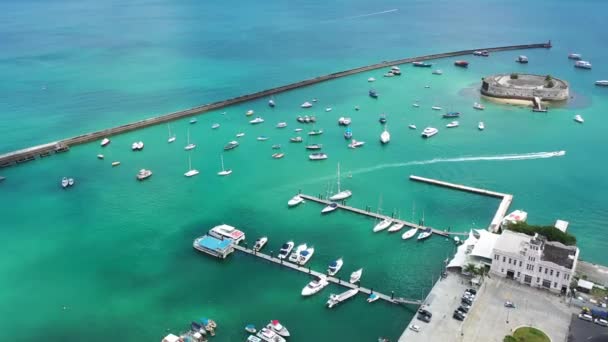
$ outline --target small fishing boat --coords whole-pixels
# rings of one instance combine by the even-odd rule
[[[359,111],[360,107],[359,109],[359,106],[356,106],[354,107],[355,111]]]
[[[239,146],[239,143],[236,141],[231,141],[226,145],[224,146],[224,150],[231,150]]]
[[[273,155],[272,153],[272,158],[276,159],[280,159],[284,157],[285,155],[285,153],[274,153]]]
[[[263,123],[264,121],[264,119],[260,117],[256,117],[255,119],[249,121],[250,124],[256,124]]]
[[[475,102],[473,106],[474,109],[479,110],[484,110],[485,108],[486,107],[481,104],[482,103]]]
[[[592,64],[590,62],[586,61],[584,61],[581,60],[574,63],[576,64],[574,66],[577,68],[586,69],[590,69],[592,68]]]
[[[332,108],[331,107],[327,107],[325,110],[325,112],[331,112],[332,110]]]
[[[411,64],[415,67],[431,67],[432,65],[433,64],[424,62],[420,61],[417,61],[419,62],[414,62]]]
[[[63,177],[60,183],[63,189],[67,188],[69,186],[69,182],[67,177]]]
[[[386,115],[385,114],[381,114],[379,118],[379,122],[382,124],[385,124],[387,121]]]
[[[369,96],[373,98],[377,98],[379,96],[377,92],[376,91],[372,89],[373,90],[369,90]]]
[[[191,124],[195,124],[197,121],[197,119],[195,118],[191,118],[189,122]]]
[[[304,147],[308,150],[318,150],[322,149],[323,145],[321,144],[310,144],[312,145],[307,145]]]
[[[298,205],[304,202],[304,199],[298,195],[297,195],[293,197],[288,201],[288,206],[291,207]]]
[[[322,209],[321,213],[324,214],[329,213],[338,209],[338,204],[333,202],[331,203]]]
[[[239,133],[237,133],[236,136],[238,138],[245,136],[245,133],[241,132]]]
[[[214,129],[216,129],[220,127],[220,124],[219,123],[216,123],[212,124],[211,128]]]
[[[255,327],[255,325],[251,324],[249,324],[245,326],[245,331],[252,334],[255,334],[257,331]]]
[[[352,129],[349,127],[347,127],[344,133],[344,138],[347,139],[347,140],[352,138],[353,132],[352,134]]]
[[[303,138],[299,136],[295,137],[290,138],[290,142],[295,143],[301,143],[303,140]]]
[[[337,274],[339,272],[343,265],[343,260],[344,259],[340,258],[336,260],[331,262],[330,263],[327,271],[328,275],[333,276]]]
[[[314,154],[310,154],[309,157],[310,160],[324,160],[328,158],[327,154],[323,153],[312,153]]]
[[[370,77],[369,79],[368,77],[368,82],[374,82],[376,79],[374,77]]]
[[[390,226],[391,226],[393,222],[390,218],[386,218],[375,225],[373,229],[373,232],[379,232],[386,229]]]
[[[458,67],[467,68],[469,64],[469,62],[462,60],[458,60],[454,62],[454,65]]]
[[[112,167],[114,167],[120,165],[120,161],[115,161],[111,163]]]
[[[576,114],[578,115],[575,115],[574,120],[575,121],[579,123],[583,123],[584,121],[584,120],[580,114]]]
[[[299,254],[303,251],[307,249],[308,247],[306,243],[305,243],[298,245],[295,250],[296,251],[293,251],[289,257],[289,261],[293,262],[297,262]]]
[[[246,116],[250,116],[254,114],[254,110],[252,109],[251,109],[246,112]]]
[[[438,106],[432,106],[431,109],[434,110],[442,110],[442,107]]]
[[[328,308],[332,308],[340,303],[341,303],[353,297],[359,292],[359,291],[358,287],[354,289],[350,289],[342,293],[337,295],[335,294],[331,294],[327,302],[327,304]]]
[[[430,228],[426,228],[418,235],[417,240],[420,241],[428,238],[432,235],[432,231]]]
[[[253,249],[255,252],[260,251],[266,244],[268,240],[269,239],[265,236],[256,240]]]
[[[436,69],[438,70],[434,70],[432,73],[432,74],[437,75],[442,75],[443,73],[444,72],[440,69]]]
[[[232,172],[232,170],[230,169],[225,169],[224,166],[223,155],[220,155],[221,159],[221,172],[220,170],[217,174],[220,176],[226,176],[231,174]]]
[[[405,225],[404,223],[398,222],[397,222],[388,229],[388,232],[392,233],[393,232],[397,232],[401,230]]]
[[[426,127],[423,131],[421,135],[424,138],[429,138],[437,134],[439,130],[433,127]]]
[[[281,145],[279,144],[274,144],[276,145],[272,145],[272,149],[281,149]]]
[[[418,231],[418,229],[416,228],[411,228],[402,235],[402,239],[405,240],[407,240],[415,236]]]
[[[580,60],[582,59],[582,55],[577,53],[571,53],[568,55],[568,59],[576,60]]]
[[[110,139],[106,138],[105,138],[101,141],[100,145],[103,147],[104,147],[111,143]]]
[[[317,130],[313,130],[308,132],[308,135],[312,136],[316,135],[320,135],[323,134],[323,130],[321,129]]]
[[[278,258],[281,259],[285,259],[293,249],[295,244],[294,243],[293,241],[289,241],[285,243],[284,243],[281,248],[278,254]]]
[[[416,125],[415,124],[411,124],[408,126],[410,129],[415,129],[413,130],[417,129]]]
[[[287,123],[285,122],[279,122],[278,124],[277,122],[276,128],[283,128],[287,127]]]
[[[444,118],[454,118],[459,117],[461,113],[459,112],[448,112],[444,114],[441,116]]]
[[[290,334],[287,328],[281,324],[278,320],[272,320],[268,325],[267,327],[279,335],[284,337],[288,337],[291,335]]]
[[[380,299],[379,295],[376,295],[378,294],[372,292],[368,297],[367,300],[368,303],[372,303],[378,300],[379,299]]]
[[[103,158],[104,160],[104,155],[103,154],[99,154],[98,153],[97,158],[102,160]]]
[[[484,130],[485,128],[485,126],[483,122],[481,120],[478,124],[478,129],[480,130]]]
[[[305,250],[301,252],[300,253],[298,260],[298,264],[300,265],[304,265],[310,260],[313,255],[315,251],[314,247],[310,247]]]
[[[516,60],[516,62],[520,63],[521,64],[527,64],[529,60],[528,61],[528,57],[524,55],[520,55]]]
[[[454,128],[459,126],[459,122],[457,121],[453,121],[449,123],[445,126],[448,128]]]
[[[320,291],[330,283],[327,280],[325,275],[320,275],[319,277],[315,279],[310,282],[303,288],[301,292],[302,296],[310,296],[319,292]]]
[[[348,147],[354,149],[362,146],[366,143],[364,141],[360,141],[353,139],[352,140],[348,146]]]
[[[354,284],[355,283],[359,282],[362,275],[363,268],[362,270],[362,268],[352,273],[351,274],[349,282]]]
[[[137,180],[141,181],[151,177],[153,171],[145,169],[141,169],[137,174],[136,176]]]
[[[313,106],[312,103],[308,102],[304,102],[301,106],[301,108],[311,108]]]
[[[600,86],[608,86],[608,80],[599,80],[595,82],[595,85]]]
[[[269,139],[269,137],[265,136],[261,136],[257,137],[257,140],[260,141],[265,141]]]

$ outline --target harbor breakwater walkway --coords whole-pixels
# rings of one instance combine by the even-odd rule
[[[283,92],[343,77],[377,69],[420,61],[468,55],[477,50],[486,50],[490,52],[540,48],[551,48],[551,42],[543,43],[516,45],[465,50],[428,55],[383,62],[329,74],[274,88],[229,99],[202,105],[192,108],[142,120],[127,124],[81,135],[41,145],[26,148],[0,155],[0,168],[11,166],[55,153],[68,151],[71,146],[98,140],[138,129],[163,123],[233,105],[257,99],[264,98]]]
[[[331,283],[345,287],[349,289],[357,289],[362,293],[369,294],[373,293],[379,296],[379,298],[388,302],[395,304],[400,304],[421,305],[423,301],[414,299],[408,299],[400,297],[395,297],[392,293],[390,296],[373,290],[374,289],[362,287],[358,284],[353,284],[347,281],[342,280],[339,278],[318,272],[308,268],[298,265],[292,263],[260,252],[256,252],[251,249],[238,245],[234,244],[233,247],[236,250],[262,259],[287,268],[304,273],[316,276],[316,277],[323,276]]]

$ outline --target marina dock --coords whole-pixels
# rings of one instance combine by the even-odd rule
[[[421,305],[423,300],[410,299],[383,294],[368,288],[362,287],[356,284],[351,284],[351,283],[332,276],[298,265],[292,263],[260,252],[255,252],[251,249],[238,245],[234,244],[233,247],[236,250],[262,259],[287,268],[304,273],[316,276],[326,276],[326,279],[331,283],[345,287],[349,289],[359,289],[359,292],[367,294],[375,293],[381,299],[394,304]]]
[[[497,232],[513,200],[513,195],[462,185],[433,179],[410,175],[409,179],[411,180],[434,185],[471,193],[502,199],[493,218],[488,228],[488,231]]]
[[[241,103],[262,98],[266,98],[284,92],[351,75],[383,68],[389,68],[394,65],[399,65],[428,60],[470,55],[477,50],[486,50],[490,52],[540,48],[551,48],[550,42],[544,43],[516,45],[465,50],[387,61],[316,77],[290,84],[245,95],[198,106],[192,108],[134,122],[94,132],[88,133],[54,142],[27,148],[0,155],[0,168],[7,167],[50,155],[55,153],[68,151],[70,147],[81,144],[99,140],[142,128],[160,124]]]

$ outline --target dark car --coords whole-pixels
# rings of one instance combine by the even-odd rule
[[[471,300],[467,298],[462,298],[461,301],[461,303],[469,305],[469,306],[472,305],[472,300]]]
[[[417,317],[417,319],[427,323],[430,322],[431,318],[428,316],[422,314],[418,314]]]
[[[463,321],[464,320],[464,316],[457,311],[455,311],[453,315],[453,318],[459,320],[459,321]]]
[[[467,289],[466,291],[471,293],[475,295],[477,294],[477,291],[476,290],[471,288],[472,289]]]
[[[468,313],[469,309],[468,308],[463,306],[459,306],[457,310],[461,312]]]
[[[419,309],[418,312],[419,314],[427,316],[430,318],[432,317],[432,313],[424,309]]]

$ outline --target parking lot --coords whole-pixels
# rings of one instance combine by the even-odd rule
[[[597,342],[608,341],[608,327],[604,327],[597,324],[579,319],[577,314],[572,314],[572,319],[570,329],[570,335],[568,341],[573,342]]]

